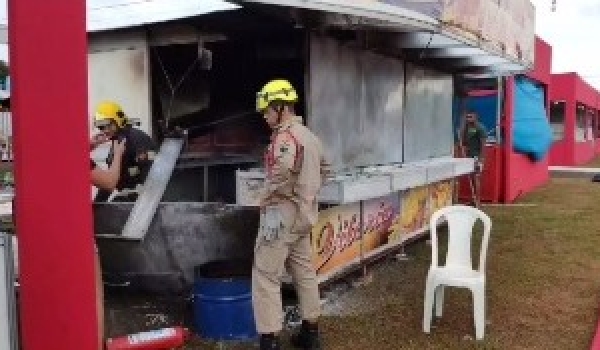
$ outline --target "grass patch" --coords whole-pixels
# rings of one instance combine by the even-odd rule
[[[407,250],[414,259],[407,262],[385,261],[374,268],[374,283],[351,291],[351,297],[369,304],[369,313],[339,317],[325,317],[322,322],[325,349],[554,349],[588,349],[595,329],[600,298],[600,215],[598,207],[600,196],[600,185],[585,180],[553,179],[549,185],[522,199],[520,203],[535,203],[535,206],[491,207],[484,208],[494,220],[487,265],[487,324],[485,341],[479,342],[473,341],[474,335],[471,296],[466,290],[447,288],[443,317],[436,321],[430,335],[423,334],[421,329],[423,306],[424,282],[430,259],[430,248],[423,241],[412,245]],[[196,341],[185,349],[208,349],[217,347]]]

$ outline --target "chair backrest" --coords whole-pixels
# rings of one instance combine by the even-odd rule
[[[432,247],[432,266],[438,266],[438,247],[437,224],[444,217],[448,225],[448,249],[446,257],[446,267],[456,266],[473,268],[471,252],[471,244],[473,228],[478,219],[482,221],[484,226],[483,235],[480,250],[480,256],[478,270],[481,272],[485,271],[485,265],[491,227],[491,220],[488,215],[476,208],[462,205],[452,205],[438,210],[432,216],[430,220],[431,239]]]

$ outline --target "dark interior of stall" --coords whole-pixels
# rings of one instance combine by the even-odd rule
[[[264,148],[268,144],[270,132],[262,116],[256,112],[256,94],[265,83],[274,78],[284,78],[290,80],[300,94],[300,102],[296,107],[298,115],[305,115],[304,85],[306,64],[306,32],[284,18],[247,11],[206,16],[186,23],[195,27],[202,35],[198,42],[155,46],[151,47],[151,69],[153,92],[154,130],[159,130],[157,138],[162,139],[167,131],[178,128],[187,130],[187,141],[162,201],[190,201],[235,203],[235,170],[260,167]]]
[[[457,133],[460,128],[463,121],[463,117],[466,112],[477,112],[479,120],[485,127],[488,132],[488,142],[491,141],[498,144],[503,136],[496,134],[495,130],[498,123],[498,118],[497,114],[498,110],[498,103],[504,104],[504,99],[498,101],[497,92],[500,87],[497,78],[476,78],[460,77],[456,76],[454,80],[454,88],[455,94],[453,104],[453,121],[455,136],[455,142],[459,139]]]

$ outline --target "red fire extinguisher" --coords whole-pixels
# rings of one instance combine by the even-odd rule
[[[171,327],[162,329],[134,334],[121,337],[108,339],[106,343],[106,350],[160,350],[176,348],[184,344],[190,332],[186,328],[180,327]]]

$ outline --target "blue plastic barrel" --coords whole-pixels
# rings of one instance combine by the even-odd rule
[[[257,335],[252,306],[251,289],[251,262],[234,260],[215,261],[196,267],[195,272],[193,307],[195,332],[203,338],[217,341],[228,340],[242,341],[255,339]]]

